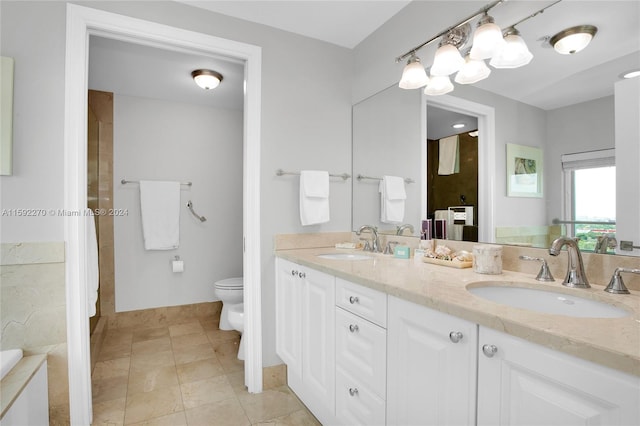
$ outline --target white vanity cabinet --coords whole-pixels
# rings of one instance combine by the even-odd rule
[[[640,378],[614,370],[481,326],[479,331],[478,388],[478,425],[576,425],[640,425]]]
[[[331,275],[278,258],[276,262],[276,351],[287,365],[287,377],[289,386],[294,390],[312,412],[324,423],[331,423],[335,410],[335,278]]]
[[[387,425],[475,425],[477,349],[477,325],[473,323],[389,295],[388,302],[388,324]]]
[[[387,296],[383,293],[340,279],[336,277],[336,305],[335,309],[336,321],[336,419],[338,424],[347,425],[384,425],[386,414],[386,370],[387,366],[386,345],[387,333],[385,328],[387,315]]]

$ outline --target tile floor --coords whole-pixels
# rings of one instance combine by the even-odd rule
[[[225,425],[233,426],[252,425],[320,425],[300,402],[287,386],[266,387],[261,394],[249,394],[244,385],[244,363],[236,358],[240,335],[234,331],[221,331],[213,320],[204,318],[181,324],[143,329],[114,329],[107,332],[92,375],[94,425],[188,425],[192,426]]]

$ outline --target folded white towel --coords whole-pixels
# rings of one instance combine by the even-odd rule
[[[304,226],[329,222],[330,218],[329,193],[329,173],[326,171],[307,171],[301,171],[300,178],[300,189],[299,204],[301,224]]]
[[[86,268],[85,272],[86,276],[86,286],[89,317],[96,315],[96,304],[98,296],[99,280],[99,262],[97,237],[95,217],[90,209],[87,209],[86,220]]]
[[[404,187],[405,183],[403,178],[395,176],[383,176],[379,186],[379,191],[381,195],[381,213],[380,218],[381,222],[394,224],[403,222],[404,218],[406,192]]]
[[[450,175],[459,172],[459,140],[458,135],[448,137],[439,140],[439,160],[438,175]]]
[[[140,193],[142,225],[145,249],[148,250],[168,250],[178,248],[179,244],[180,187],[180,182],[144,181],[140,181]]]

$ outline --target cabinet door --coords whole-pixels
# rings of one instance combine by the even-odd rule
[[[283,259],[277,258],[276,263],[276,352],[287,366],[288,374],[294,374],[301,378],[302,370],[302,360],[301,356],[302,346],[301,313],[300,309],[302,298],[303,283],[299,276],[300,266]]]
[[[385,425],[385,401],[373,392],[369,388],[347,373],[339,366],[336,372],[336,411],[337,425],[354,426],[359,425],[370,426]]]
[[[347,312],[340,307],[336,307],[336,365],[349,373],[383,399],[386,399],[386,330],[354,314]]]
[[[304,286],[301,309],[302,321],[302,377],[305,387],[314,400],[321,401],[331,412],[335,412],[335,318],[334,314],[335,298],[335,277],[309,268],[304,268],[303,276]]]
[[[455,317],[393,297],[389,297],[388,347],[387,400],[387,424],[394,425],[475,425],[477,349],[477,325]]]
[[[479,342],[478,403],[478,425],[612,425],[640,425],[640,378],[626,374],[480,326]],[[484,345],[488,345],[486,351],[491,355],[491,346],[495,347],[495,352],[491,357],[485,354]]]

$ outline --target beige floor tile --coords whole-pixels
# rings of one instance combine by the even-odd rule
[[[214,317],[210,317],[206,316],[208,317],[199,317],[198,319],[202,327],[205,331],[211,331],[218,330],[219,328],[219,318],[218,316]]]
[[[171,341],[169,337],[165,336],[160,338],[149,340],[134,342],[132,345],[132,353],[136,354],[147,353],[155,353],[163,351],[167,351],[172,349],[171,345]]]
[[[206,331],[206,334],[210,342],[215,345],[221,342],[231,341],[235,340],[239,340],[240,336],[239,332],[232,330],[228,331],[216,329],[212,331]]]
[[[130,356],[110,360],[100,361],[96,363],[92,376],[92,380],[98,380],[121,376],[128,376],[131,362]]]
[[[203,344],[210,344],[210,343],[205,333],[203,331],[198,333],[174,336],[171,337],[172,346],[174,349],[186,347]]]
[[[174,366],[175,362],[173,354],[171,350],[154,353],[133,354],[131,358],[131,369],[134,371],[142,371],[167,366]]]
[[[248,393],[239,395],[239,400],[247,415],[252,423],[263,422],[272,419],[288,415],[296,411],[300,410],[304,407],[291,392],[287,387],[275,388],[277,389],[266,390],[259,394],[250,394]]]
[[[237,371],[244,371],[244,362],[237,358],[239,343],[239,341],[229,341],[227,342],[218,343],[213,345],[216,356],[223,367],[226,373],[236,372]]]
[[[179,379],[182,384],[222,375],[225,373],[223,368],[219,361],[215,358],[210,358],[176,366]]]
[[[321,423],[310,413],[306,409],[302,409],[294,412],[287,415],[283,416],[264,422],[254,423],[255,426],[321,426]]]
[[[130,342],[126,343],[111,344],[109,345],[103,343],[102,349],[101,350],[97,357],[97,361],[101,361],[114,359],[118,358],[127,357],[131,355],[132,344]]]
[[[92,397],[94,403],[108,401],[127,397],[128,376],[117,376],[98,380],[92,380]]]
[[[245,379],[244,371],[239,371],[231,373],[227,373],[226,376],[230,384],[234,390],[238,394],[243,393],[247,393],[247,389],[244,383]]]
[[[183,405],[179,386],[171,386],[149,392],[133,394],[127,396],[125,412],[125,424],[137,423],[181,411],[183,411]]]
[[[151,419],[141,422],[133,424],[135,426],[187,426],[186,415],[184,411],[173,413],[168,415],[155,418]]]
[[[124,423],[125,408],[126,398],[118,398],[120,399],[96,403],[93,404],[93,421],[92,425],[100,426],[107,425],[123,425]]]
[[[225,375],[211,378],[183,384],[181,385],[182,397],[185,409],[195,408],[195,407],[232,398],[237,398]]]
[[[247,426],[251,424],[242,407],[236,398],[226,400],[204,405],[191,409],[185,411],[187,418],[188,426]]]
[[[166,325],[161,327],[148,328],[136,330],[132,333],[132,342],[138,342],[148,340],[152,340],[163,337],[169,337],[169,329]]]
[[[138,370],[132,369],[132,370],[128,379],[128,394],[130,395],[142,392],[149,392],[163,388],[178,385],[178,378],[175,366],[172,365],[152,369]]]
[[[105,336],[103,343],[103,347],[113,346],[114,345],[131,344],[132,342],[133,332],[125,332],[121,333],[116,331],[108,331]]]
[[[199,321],[195,321],[191,322],[177,325],[173,325],[169,327],[169,332],[171,337],[193,334],[203,333],[205,331]]]
[[[174,347],[173,351],[176,365],[189,363],[195,361],[211,358],[216,358],[216,356],[212,346],[208,341],[206,343],[192,346],[180,347]]]

